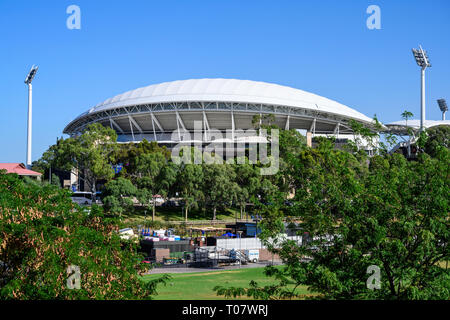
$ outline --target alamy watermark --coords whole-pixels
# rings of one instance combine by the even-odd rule
[[[371,274],[368,278],[366,282],[366,285],[369,290],[380,289],[381,289],[381,274],[380,269],[378,266],[374,265],[370,265],[367,269],[366,274]]]
[[[371,5],[367,7],[366,12],[366,13],[371,15],[366,19],[366,25],[368,29],[372,30],[377,29],[381,29],[381,10],[379,6],[375,5]]]
[[[260,171],[261,175],[273,175],[277,173],[279,169],[279,129],[270,129],[269,133],[267,129],[261,129],[258,131],[254,129],[242,130],[244,129],[228,129],[224,132],[216,129],[208,129],[202,130],[202,121],[194,121],[194,129],[193,133],[186,130],[182,131],[178,130],[173,131],[171,137],[171,141],[180,141],[172,150],[172,161],[176,164],[222,164],[226,163],[230,164],[234,163],[239,164],[263,164]],[[268,152],[270,144],[270,153]]]
[[[77,29],[81,29],[81,11],[79,6],[75,5],[71,5],[67,7],[66,12],[66,13],[71,15],[66,19],[66,25],[69,30]]]
[[[74,265],[70,265],[67,269],[67,276],[68,274],[67,283],[66,282],[68,290],[69,289],[80,289],[81,287],[81,274],[79,266]]]

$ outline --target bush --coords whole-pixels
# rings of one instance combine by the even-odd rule
[[[72,202],[68,191],[48,184],[44,186],[26,183],[16,175],[8,174],[0,174],[0,299],[150,299],[156,292],[156,285],[168,278],[164,277],[150,283],[144,283],[138,275],[148,268],[140,262],[142,257],[136,253],[136,244],[120,241],[116,218],[106,218],[99,206],[93,206],[90,211],[83,210]],[[79,267],[80,289],[69,289],[67,283],[69,276],[67,269],[71,265]]]

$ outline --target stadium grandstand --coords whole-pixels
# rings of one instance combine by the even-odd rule
[[[338,141],[343,142],[354,139],[355,135],[349,122],[353,120],[366,127],[373,128],[375,123],[372,119],[350,107],[324,97],[298,89],[264,82],[232,79],[190,79],[156,84],[140,88],[123,93],[99,103],[77,117],[65,127],[64,133],[72,136],[80,134],[90,123],[100,123],[105,126],[109,126],[117,132],[119,142],[138,142],[144,139],[157,142],[170,148],[179,143],[200,142],[207,145],[213,141],[217,143],[234,143],[259,141],[257,136],[253,133],[255,115],[260,115],[259,120],[266,115],[272,115],[273,123],[284,129],[293,129],[304,130],[309,145],[315,136],[334,136]],[[244,139],[240,133],[246,132]]]

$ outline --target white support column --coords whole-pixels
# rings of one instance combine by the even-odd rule
[[[153,113],[151,113],[152,120],[155,122],[158,127],[160,131],[164,133],[165,132],[159,121]]]
[[[338,122],[336,125],[333,133],[336,137],[336,139],[338,138],[339,134],[339,128],[340,124]]]
[[[177,110],[176,113],[176,117],[177,129],[180,142],[181,140],[181,135],[180,124],[182,128],[185,132],[186,130],[186,129],[182,120]]]
[[[312,123],[311,124],[309,131],[312,132],[313,137],[315,134],[316,123],[316,119],[314,118]]]
[[[232,139],[234,142],[235,138],[235,122],[233,108],[231,111],[231,116],[232,132]]]
[[[131,119],[129,116],[128,120],[129,118],[129,123],[132,135],[133,141],[135,141],[135,138],[133,128],[131,121]]]
[[[181,136],[179,123],[178,118],[178,113],[176,113],[176,119],[177,129],[179,141],[181,141]]]
[[[286,120],[285,129],[285,130],[289,130],[290,120],[290,115],[288,115]]]
[[[115,127],[116,128],[122,133],[124,133],[124,130],[111,118],[109,118],[110,122],[110,125]]]
[[[151,115],[152,128],[154,136],[154,141],[157,141],[156,133],[155,128],[155,123],[153,118]]]
[[[128,115],[128,116],[130,120],[133,124],[138,130],[142,135],[143,131],[136,121],[135,120],[131,115]]]
[[[258,136],[261,136],[261,132],[262,120],[262,114],[260,111],[259,116],[259,126],[260,128]],[[262,108],[262,104],[260,108],[261,110]]]
[[[209,141],[208,140],[207,132],[209,135],[210,131],[210,128],[209,123],[205,112],[203,109],[203,114],[204,130],[205,130],[204,135],[205,133],[204,137],[205,141]]]
[[[184,123],[181,117],[178,112],[177,110],[176,112],[177,122],[178,120],[180,124],[184,131],[187,131],[185,127]]]

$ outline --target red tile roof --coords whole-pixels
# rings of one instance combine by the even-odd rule
[[[22,163],[0,163],[0,170],[6,170],[8,174],[9,173],[15,173],[22,176],[38,176],[42,175],[41,173],[26,169],[25,165]]]

